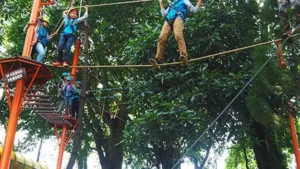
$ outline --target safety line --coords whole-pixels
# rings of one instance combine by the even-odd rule
[[[192,145],[191,147],[187,149],[187,150],[182,156],[175,164],[171,169],[175,169],[175,168],[189,151],[201,140],[204,135],[213,125],[225,112],[231,105],[240,95],[250,84],[254,79],[262,70],[269,62],[275,55],[271,55],[269,58],[253,76],[244,86],[238,93],[229,103],[223,110],[208,126],[204,131]],[[281,50],[283,43],[284,45],[286,41],[292,37],[299,35],[299,32],[298,34],[292,35],[285,39],[281,45],[277,48],[276,53],[280,48]],[[275,39],[273,42],[276,41]]]
[[[252,45],[239,48],[222,52],[217,53],[196,58],[190,59],[189,62],[193,62],[210,58],[214,57],[223,55],[225,56],[226,54],[233,53],[244,50],[252,48],[269,44],[279,41],[283,40],[281,39],[276,39],[274,40],[260,43]],[[74,68],[72,67],[81,68],[145,68],[154,67],[151,65],[100,65],[96,66],[96,65],[94,66],[69,66],[69,68]],[[181,64],[181,62],[173,62],[171,63],[167,63],[159,64],[159,66],[167,66]],[[300,35],[300,33],[296,33],[298,34],[291,35],[289,38],[295,37]],[[48,64],[45,65],[49,66],[53,66],[54,65]],[[60,67],[64,67],[62,66],[57,66]]]
[[[120,2],[112,3],[100,4],[90,5],[86,5],[90,8],[91,7],[98,7],[109,6],[118,5],[127,4],[138,3],[149,2],[154,0],[137,0],[135,1],[130,1]],[[80,8],[80,6],[74,6],[74,8]]]
[[[86,101],[88,102],[95,106],[99,108],[103,108],[102,107],[97,105],[89,100]],[[127,122],[125,120],[121,118],[116,115],[115,116],[115,117],[124,122],[125,123]],[[112,115],[114,114],[109,111],[105,110],[104,111],[104,112],[110,115]]]

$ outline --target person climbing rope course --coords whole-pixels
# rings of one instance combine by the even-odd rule
[[[60,36],[58,47],[58,55],[56,60],[57,61],[52,64],[55,66],[59,66],[63,63],[64,68],[69,66],[69,60],[70,56],[71,48],[76,39],[76,34],[78,23],[79,23],[85,20],[84,19],[88,18],[88,6],[85,6],[85,13],[82,17],[78,18],[78,11],[74,8],[69,9],[71,10],[64,11],[63,15],[64,21],[64,27],[62,32]],[[64,53],[64,49],[65,51],[65,56]]]
[[[172,2],[169,0],[169,6],[166,10],[164,7],[163,0],[159,0],[160,7],[161,11],[161,15],[165,18],[165,21],[160,34],[157,45],[157,52],[155,58],[156,59],[150,59],[150,63],[155,67],[159,69],[160,69],[159,65],[158,64],[162,62],[165,43],[166,43],[167,39],[172,31],[174,31],[175,37],[176,40],[178,45],[180,57],[181,62],[182,66],[187,66],[188,62],[187,56],[186,46],[183,34],[184,27],[185,17],[188,11],[195,13],[200,11],[200,7],[202,3],[202,0],[198,0],[197,5],[193,6],[191,2],[188,0],[175,0]]]

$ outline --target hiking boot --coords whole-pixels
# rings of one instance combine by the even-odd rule
[[[160,59],[154,58],[156,59],[150,59],[149,61],[152,66],[157,69],[160,70],[161,68],[159,64],[163,63],[162,62],[162,60]]]
[[[64,67],[68,67],[69,66],[67,62],[65,61],[64,60],[63,65]]]
[[[61,64],[61,62],[57,61],[53,63],[51,63],[55,66],[60,66]]]
[[[187,66],[188,64],[188,60],[186,56],[180,56],[181,66]]]

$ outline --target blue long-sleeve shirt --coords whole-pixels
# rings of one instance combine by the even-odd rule
[[[188,0],[184,0],[184,4],[186,5],[188,11],[193,12],[191,13],[196,13],[200,11],[201,8],[197,6],[193,6],[191,2]],[[168,9],[161,9],[161,13],[162,17],[163,17],[165,18],[168,14],[170,10],[170,7],[166,8]]]
[[[83,20],[84,22],[84,19],[88,18],[88,14],[86,11],[85,13],[82,17],[75,19],[70,19],[68,16],[68,14],[63,13],[64,23],[64,28],[61,34],[62,35],[69,35],[73,34],[77,31],[78,23],[82,22]]]

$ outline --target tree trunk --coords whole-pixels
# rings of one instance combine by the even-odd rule
[[[41,138],[39,147],[38,151],[37,160],[35,161],[39,162],[40,154],[41,154],[41,150],[43,142],[43,138]]]
[[[249,160],[248,160],[246,148],[245,147],[243,148],[245,161],[246,165],[245,163],[246,166],[246,169],[250,169],[249,164]]]
[[[83,126],[83,122],[82,124],[84,112],[84,106],[86,99],[87,84],[88,68],[84,68],[83,77],[83,85],[82,90],[80,103],[78,115],[77,124],[76,130],[74,136],[74,142],[71,154],[67,167],[67,169],[72,169],[75,163],[75,161],[78,155],[78,152],[81,146],[81,133]],[[84,65],[87,66],[88,66],[88,26],[88,21],[89,20],[85,19],[84,24],[85,27],[84,32]],[[87,3],[87,0],[84,2]]]
[[[104,135],[103,130],[99,124],[94,124],[95,126],[95,132],[94,130],[93,135],[96,145],[96,147],[100,161],[100,162],[102,169],[122,169],[123,155],[123,148],[121,143],[120,145],[120,143],[122,139],[123,130],[125,129],[126,122],[128,118],[128,114],[127,109],[124,103],[126,102],[126,97],[122,97],[122,104],[120,104],[118,113],[117,114],[118,116],[114,119],[110,119],[110,113],[106,113],[109,111],[106,111],[103,116],[103,121],[108,125],[110,130],[110,134],[108,137]],[[107,104],[105,107],[109,107]]]
[[[175,165],[177,161],[180,157],[179,156],[179,150],[176,148],[170,146],[166,148],[167,149],[162,150],[161,159],[162,169],[170,169]],[[180,165],[178,165],[174,168],[176,169],[180,169],[181,168]]]
[[[197,158],[195,156],[194,159],[194,169],[203,169],[208,159],[212,145],[211,143],[207,148],[206,150],[206,154],[200,165],[201,166],[198,166],[198,162],[199,162]]]
[[[254,141],[253,139],[254,147],[254,152],[256,159],[258,168],[261,169],[286,169],[284,165],[283,158],[283,156],[278,149],[276,145],[274,135],[273,137],[272,131],[268,131],[267,128],[260,124],[256,122],[253,122],[252,127]],[[256,138],[257,140],[254,139]]]

